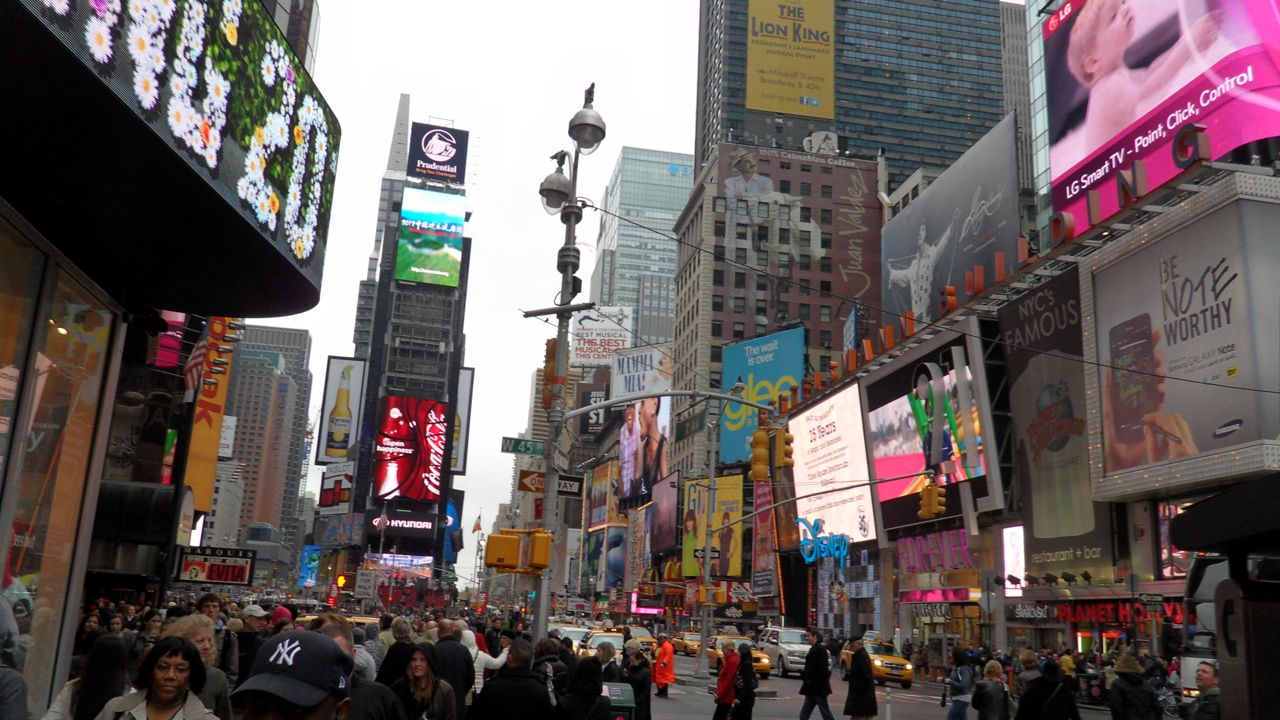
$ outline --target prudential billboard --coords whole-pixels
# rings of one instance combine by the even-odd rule
[[[740,381],[744,386],[742,397],[751,402],[768,404],[800,384],[804,374],[805,362],[805,328],[798,327],[726,345],[723,349],[723,385],[726,391]],[[730,402],[725,405],[720,424],[720,463],[744,462],[749,458],[749,440],[758,424],[758,409],[738,403]]]

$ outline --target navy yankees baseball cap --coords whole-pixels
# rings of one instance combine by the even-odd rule
[[[300,707],[313,707],[319,704],[330,694],[342,699],[348,696],[353,659],[328,636],[313,631],[290,631],[269,638],[258,651],[250,677],[230,696],[233,702],[244,699],[247,693],[257,691],[269,693]]]

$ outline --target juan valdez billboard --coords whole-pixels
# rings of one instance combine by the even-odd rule
[[[379,418],[379,430],[374,443],[374,469],[375,491],[377,497],[384,499],[399,497],[417,501],[432,501],[440,499],[442,469],[445,461],[448,426],[448,404],[442,401],[413,398],[391,395],[383,398]]]
[[[1044,26],[1050,161],[1054,209],[1069,216],[1071,231],[1077,234],[1109,217],[1137,197],[1170,181],[1198,154],[1207,159],[1220,158],[1244,144],[1277,135],[1276,122],[1280,114],[1280,70],[1276,64],[1280,45],[1280,15],[1273,0],[1236,0],[1228,3],[1193,0],[1073,0],[1049,17]],[[1070,239],[1070,231],[1056,239]]]

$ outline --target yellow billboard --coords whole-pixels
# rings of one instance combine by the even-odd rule
[[[748,8],[747,109],[833,120],[835,107],[834,82],[834,2],[830,0],[749,0]]]

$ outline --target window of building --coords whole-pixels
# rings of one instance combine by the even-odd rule
[[[767,291],[768,287],[768,277],[762,274],[757,274],[756,279],[756,289],[759,291]]]
[[[717,238],[724,238],[725,236],[726,226],[724,221],[717,220],[714,224],[714,236]]]
[[[830,232],[822,232],[820,240],[820,247],[823,249],[830,249],[832,246],[832,236]]]
[[[800,195],[807,197],[812,195],[812,187],[811,183],[805,182],[800,182]]]
[[[819,362],[821,367],[830,367],[832,360],[830,355],[824,354],[819,357]]]
[[[733,333],[732,337],[735,339],[741,339],[745,337],[745,325],[741,322],[733,322]]]
[[[832,290],[832,285],[831,281],[823,280],[820,283],[820,292],[826,295],[830,294]]]
[[[716,268],[713,272],[713,286],[720,287],[724,285],[724,271]]]
[[[810,295],[811,289],[811,282],[808,278],[803,278],[799,280],[800,294],[805,296]]]
[[[756,239],[755,241],[757,246],[761,246],[767,243],[769,239],[769,226],[761,225],[756,227]]]
[[[799,257],[799,268],[803,271],[809,271],[811,268],[811,256],[807,254],[801,254]]]
[[[778,244],[784,245],[788,245],[791,243],[790,230],[787,228],[780,228],[778,232]]]
[[[791,254],[787,252],[779,253],[779,260],[778,260],[780,268],[787,268],[791,263]]]
[[[808,164],[801,164],[800,168],[801,172],[812,172],[812,166]]]
[[[755,323],[755,333],[757,336],[765,334],[767,331],[767,324],[761,323]]]
[[[713,211],[719,213],[726,212],[727,208],[726,198],[722,197],[716,197],[713,201]]]
[[[789,205],[779,205],[779,219],[783,221],[789,221],[791,218],[791,209]]]
[[[734,312],[739,313],[745,312],[745,302],[744,297],[732,297],[732,308]]]
[[[822,322],[830,322],[832,318],[832,307],[824,305],[819,307],[819,320]]]
[[[747,252],[745,247],[739,247],[735,249],[735,254],[734,258],[735,262],[742,264],[746,264],[747,260]]]
[[[717,294],[712,296],[712,311],[722,311],[723,307],[723,296]]]
[[[822,347],[827,348],[832,348],[832,334],[830,330],[820,330],[820,342]]]
[[[765,315],[767,312],[767,304],[766,300],[760,299],[755,301],[755,315]]]
[[[711,371],[708,375],[711,387],[714,388],[721,388],[722,376],[721,371]]]
[[[784,301],[776,303],[776,314],[779,319],[786,319],[789,315],[789,303]]]
[[[781,193],[790,194],[791,190],[791,181],[784,179],[779,181],[779,190]]]
[[[820,173],[823,175],[832,175],[832,167],[824,165],[820,167]]]
[[[828,208],[822,208],[820,211],[820,223],[827,226],[833,222],[832,217],[833,217],[832,210]]]
[[[764,268],[768,266],[768,261],[769,257],[767,252],[757,252],[755,262],[756,266],[760,268]]]
[[[833,190],[832,186],[823,184],[820,188],[820,197],[826,199],[832,199]]]
[[[803,206],[800,209],[800,222],[810,222],[812,219],[812,214],[810,208]]]
[[[724,245],[716,245],[713,249],[713,253],[714,257],[718,260],[723,260],[725,257],[725,253],[726,251]]]
[[[746,287],[746,274],[743,272],[735,272],[734,279],[734,287],[741,289]]]
[[[799,239],[799,246],[804,247],[810,247],[811,243],[811,231],[805,230],[801,230],[798,235]]]
[[[711,336],[714,338],[720,338],[722,335],[722,320],[712,320],[711,325]]]
[[[749,210],[748,201],[745,199],[738,199],[736,202],[736,211],[739,216],[744,216],[749,214]]]
[[[803,303],[799,305],[799,318],[802,320],[807,320],[811,319],[811,307],[808,303]]]
[[[770,216],[770,203],[766,202],[757,202],[757,216],[762,219],[768,219]]]
[[[820,272],[828,273],[832,271],[832,259],[828,256],[824,256],[819,259],[819,268]]]
[[[780,169],[785,170],[790,170],[792,166],[790,162],[783,161],[779,163]]]

